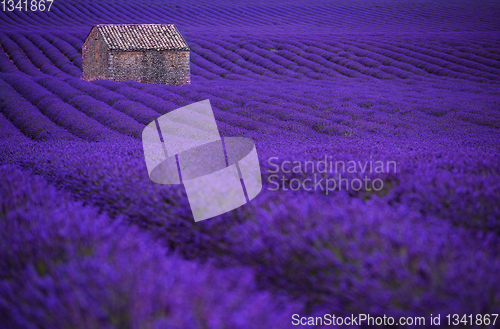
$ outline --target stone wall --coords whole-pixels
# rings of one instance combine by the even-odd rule
[[[111,51],[109,55],[108,63],[109,63],[109,80],[120,81],[133,80],[141,82],[142,78],[142,72],[141,68],[142,64],[142,58],[143,52],[131,52]]]
[[[109,77],[108,62],[108,54],[109,52],[98,30],[93,28],[82,47],[82,59],[83,79],[89,80],[100,79],[105,79]]]
[[[108,61],[109,65],[109,74],[108,79],[119,81],[133,80],[145,83],[156,83],[176,85],[182,85],[190,82],[190,56],[189,51],[143,51],[141,52],[117,51],[110,52]]]

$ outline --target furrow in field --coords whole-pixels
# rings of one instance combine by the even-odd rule
[[[27,57],[41,72],[49,75],[58,76],[65,76],[67,73],[56,67],[53,63],[48,57],[44,55],[42,51],[23,35],[19,33],[12,33],[8,35],[11,40],[14,41]]]
[[[19,91],[12,87],[12,84],[17,85],[18,89],[27,88],[23,85],[23,80],[28,78],[20,79],[19,74],[0,74],[0,109],[4,116],[24,135],[34,140],[74,140],[78,139],[65,129],[61,128],[52,121],[41,111],[28,100]],[[25,91],[30,92],[30,88]],[[8,129],[8,124],[5,128]]]
[[[67,42],[61,38],[53,34],[49,33],[43,33],[39,35],[46,40],[56,48],[75,66],[79,69],[81,74],[82,69],[81,65],[82,63],[81,58],[81,54],[72,46]]]
[[[35,34],[27,34],[26,38],[39,48],[43,55],[45,55],[57,68],[71,76],[77,77],[81,76],[81,70],[79,69],[67,58],[64,55],[61,51],[39,35]]]
[[[87,140],[94,141],[101,140],[118,139],[121,135],[107,128],[98,122],[79,111],[72,106],[65,103],[57,96],[28,77],[22,77],[16,74],[12,75],[3,75],[3,80],[9,84],[28,101],[54,123],[70,132],[77,137]],[[45,76],[40,79],[50,79],[50,76]]]

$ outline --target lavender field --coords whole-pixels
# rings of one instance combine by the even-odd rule
[[[447,327],[447,314],[500,314],[500,2],[485,0],[314,0],[257,1],[225,0],[123,1],[55,0],[50,11],[0,12],[0,328],[296,328],[292,316],[314,317],[368,314],[374,317],[425,317],[428,328],[430,315],[441,315],[441,327]],[[249,137],[255,142],[261,168],[263,189],[255,199],[236,210],[195,223],[183,185],[157,185],[148,178],[140,136],[146,124],[174,109],[206,99],[210,100],[221,135]],[[191,48],[191,85],[177,86],[104,80],[82,81],[82,45],[92,25],[106,23],[148,23],[175,24]],[[365,178],[381,182],[380,188],[293,189],[287,182],[313,181],[319,173],[275,169],[283,163],[303,165],[326,159],[348,163],[395,163],[396,171],[342,172],[342,177],[351,180]],[[339,182],[339,173],[327,172],[319,178]],[[452,326],[472,329],[477,323]],[[368,327],[357,324],[339,327]]]

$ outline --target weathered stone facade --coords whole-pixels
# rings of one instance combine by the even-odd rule
[[[186,42],[173,25],[97,25],[92,28],[82,48],[83,78],[87,80],[104,79],[119,81],[133,80],[145,83],[156,83],[178,85],[190,83],[190,52]]]
[[[99,31],[93,28],[87,37],[82,48],[82,58],[83,78],[87,80],[100,79],[108,79],[110,78],[108,66],[109,49],[103,41]]]

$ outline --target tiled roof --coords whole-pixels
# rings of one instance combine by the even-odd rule
[[[177,29],[173,24],[102,24],[93,26],[97,28],[103,37],[106,44],[110,50],[134,51],[151,50],[189,50],[189,47],[184,39]]]

